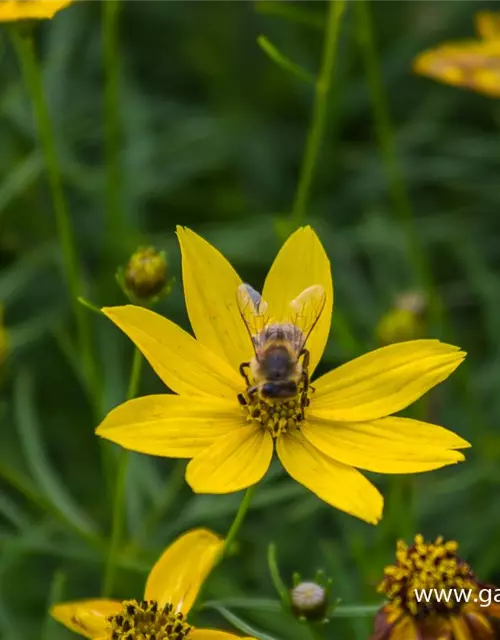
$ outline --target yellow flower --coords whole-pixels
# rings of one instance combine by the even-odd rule
[[[56,604],[51,609],[51,615],[71,630],[93,640],[144,640],[154,638],[158,640],[242,640],[237,636],[223,631],[194,628],[186,619],[201,586],[214,565],[222,548],[223,540],[207,529],[195,529],[181,536],[168,547],[149,573],[143,601],[129,600],[123,602],[107,599],[95,599]]]
[[[0,0],[0,22],[6,22],[30,19],[51,19],[58,12],[71,4],[75,0]]]
[[[500,13],[481,12],[476,15],[476,26],[480,39],[449,42],[419,54],[414,61],[413,67],[415,72],[449,84],[465,88],[494,97],[500,97]]]
[[[239,491],[260,481],[271,463],[274,447],[284,467],[293,478],[333,506],[374,524],[381,518],[383,499],[375,487],[355,467],[381,473],[411,473],[431,470],[465,459],[457,449],[470,445],[447,429],[406,418],[388,416],[405,408],[452,373],[466,355],[457,348],[434,340],[412,341],[384,347],[341,366],[314,381],[305,398],[273,402],[255,399],[242,407],[237,396],[247,394],[248,388],[238,368],[253,357],[252,342],[238,310],[237,291],[242,281],[229,263],[215,248],[192,231],[180,228],[178,232],[182,254],[183,281],[187,310],[196,339],[165,318],[148,310],[133,306],[103,308],[103,312],[133,340],[162,380],[176,395],[153,395],[128,401],[111,411],[97,429],[97,434],[132,450],[159,456],[191,458],[185,477],[195,492],[216,494]],[[323,353],[331,325],[333,290],[329,260],[315,232],[308,227],[297,230],[283,245],[266,278],[263,294],[275,323],[290,319],[290,302],[309,286],[322,285],[326,294],[324,310],[307,343],[310,354],[309,374],[313,373]]]
[[[390,602],[382,607],[375,620],[375,628],[370,640],[496,640],[496,619],[500,619],[500,604],[494,602],[500,592],[492,586],[481,585],[477,580],[470,566],[457,556],[458,543],[452,541],[444,542],[440,536],[434,543],[426,543],[421,535],[417,535],[409,548],[402,540],[397,543],[396,564],[385,568],[385,577],[379,586],[378,591],[388,596]],[[421,597],[424,589],[427,596]]]
[[[425,336],[425,317],[426,301],[424,295],[417,291],[413,292],[409,291],[401,294],[395,300],[393,305],[381,318],[376,327],[376,333],[379,344],[384,345],[419,338]]]

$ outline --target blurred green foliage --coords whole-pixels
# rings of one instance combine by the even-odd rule
[[[281,242],[277,232],[290,212],[308,128],[313,92],[306,75],[317,76],[327,5],[322,2],[149,2],[129,0],[120,4],[118,68],[120,134],[117,218],[110,229],[105,192],[102,2],[78,3],[35,29],[78,251],[83,261],[87,289],[80,293],[99,307],[125,301],[113,275],[140,243],[167,250],[175,287],[159,310],[187,328],[175,231],[177,223],[192,227],[222,250],[244,278],[258,288]],[[334,578],[334,592],[347,604],[379,603],[374,587],[393,556],[396,538],[418,532],[454,538],[483,581],[500,583],[500,470],[500,331],[499,104],[492,100],[411,75],[411,59],[426,46],[473,34],[473,12],[496,5],[469,1],[427,2],[371,2],[378,57],[392,120],[398,160],[414,213],[414,239],[430,269],[445,310],[446,322],[429,328],[429,335],[458,344],[470,353],[466,364],[419,408],[431,420],[454,429],[474,444],[464,465],[409,478],[374,478],[386,497],[385,518],[376,529],[332,509],[283,474],[277,462],[259,488],[234,553],[210,578],[205,597],[222,602],[201,612],[204,621],[224,626],[223,616],[237,616],[274,639],[307,638],[307,631],[278,610],[266,559],[268,543],[275,541],[282,576],[289,582],[294,571],[311,578],[319,566]],[[2,27],[0,45],[0,300],[4,305],[11,353],[2,366],[0,403],[0,636],[3,640],[62,639],[71,635],[46,617],[49,601],[99,595],[107,555],[118,448],[99,441],[92,433],[103,412],[125,399],[133,348],[112,324],[89,311],[103,394],[103,407],[94,408],[83,388],[81,364],[72,351],[73,320],[62,271],[52,205],[25,88],[6,30]],[[342,27],[326,127],[306,221],[316,228],[331,258],[336,290],[336,310],[323,371],[375,345],[375,327],[397,294],[420,285],[408,251],[408,230],[395,207],[380,154],[359,43],[354,7],[349,2]],[[222,534],[227,529],[242,496],[196,496],[183,481],[183,462],[132,455],[127,477],[126,536],[119,553],[115,596],[139,596],[153,561],[174,536],[195,525],[209,526]],[[370,616],[335,617],[329,628],[328,638],[362,640],[370,634]],[[274,63],[257,42],[259,35],[306,72],[303,79]],[[139,392],[160,392],[163,386],[146,366]]]

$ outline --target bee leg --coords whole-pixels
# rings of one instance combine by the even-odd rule
[[[303,368],[307,373],[310,362],[310,353],[308,349],[307,348],[303,348],[299,356],[303,356],[303,360],[302,365]]]
[[[239,402],[241,406],[247,406],[248,404],[247,400],[243,394],[241,393],[240,392],[237,396],[238,402]]]
[[[300,356],[303,356],[302,369],[302,375],[303,389],[305,396],[310,389],[313,393],[316,390],[310,384],[308,368],[310,363],[310,353],[305,347],[301,352]]]
[[[246,383],[247,387],[250,387],[250,383],[247,371],[250,367],[250,363],[249,362],[245,362],[240,364],[239,369],[240,374],[244,379]]]

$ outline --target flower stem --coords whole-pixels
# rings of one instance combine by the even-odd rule
[[[140,351],[135,347],[134,352],[132,366],[129,382],[127,393],[127,400],[133,399],[137,394],[139,386],[142,369],[143,362],[143,358]]]
[[[96,407],[100,405],[100,387],[97,369],[93,358],[90,327],[88,315],[78,301],[78,296],[84,294],[82,275],[77,255],[75,239],[63,190],[61,172],[56,147],[56,142],[44,91],[41,68],[35,52],[32,28],[23,25],[13,24],[10,28],[11,39],[22,70],[25,83],[29,92],[41,147],[44,158],[55,215],[58,236],[62,251],[65,278],[77,327],[79,352],[82,359],[86,382]]]
[[[129,452],[125,450],[120,450],[118,460],[114,494],[113,495],[113,511],[110,540],[108,553],[102,588],[102,596],[109,596],[113,590],[117,561],[117,554],[122,538],[125,509],[126,485],[129,457]],[[133,399],[137,394],[139,386],[143,361],[142,355],[139,350],[135,347],[127,395],[127,400]]]
[[[256,489],[256,485],[255,485],[246,489],[246,490],[235,517],[226,536],[224,545],[221,551],[218,561],[220,563],[226,556],[240,529],[245,517]]]
[[[341,20],[345,5],[345,0],[329,0],[327,21],[321,66],[315,84],[315,92],[310,124],[297,187],[292,208],[291,221],[296,225],[301,224],[305,217],[310,195],[314,174],[325,129],[328,99],[335,62]]]
[[[323,640],[325,639],[325,635],[322,628],[321,630],[318,626],[311,623],[307,625],[307,626],[311,636],[312,640]]]
[[[240,505],[227,534],[222,548],[217,559],[212,568],[212,571],[225,559],[231,546],[239,532],[248,510],[256,488],[256,484],[246,489]],[[206,581],[205,582],[200,589],[193,607],[195,609],[200,607],[201,597],[205,587]]]
[[[119,246],[121,226],[123,215],[120,196],[122,181],[122,175],[120,161],[120,131],[119,108],[118,77],[119,50],[118,45],[118,20],[120,4],[119,0],[107,0],[103,5],[103,53],[106,78],[104,93],[105,127],[106,161],[106,211],[108,216],[107,225],[107,236],[115,245],[110,247],[112,260],[115,253],[115,247]]]
[[[354,3],[356,12],[357,34],[373,108],[374,127],[387,177],[389,188],[395,211],[401,221],[406,237],[408,251],[415,275],[420,285],[427,291],[429,302],[429,314],[436,327],[440,328],[443,322],[443,311],[442,302],[436,288],[431,268],[418,236],[413,209],[405,182],[404,174],[398,161],[394,132],[388,105],[387,97],[380,68],[379,57],[374,36],[371,14],[368,0],[360,0]]]

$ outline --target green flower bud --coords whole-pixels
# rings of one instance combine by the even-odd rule
[[[315,582],[309,581],[305,581],[296,585],[290,592],[292,609],[295,615],[299,618],[304,618],[311,621],[324,619],[328,608],[328,593],[326,588]]]
[[[152,247],[140,247],[131,257],[125,268],[119,270],[117,274],[117,279],[122,288],[131,301],[140,303],[149,303],[154,302],[160,297],[168,293],[171,287],[171,281],[167,280],[168,272],[167,262],[165,252],[158,252]]]
[[[425,296],[420,292],[417,291],[413,292],[406,292],[397,297],[392,308],[385,313],[380,320],[377,326],[376,331],[378,342],[383,345],[421,338],[425,336],[425,315],[427,304]]]

